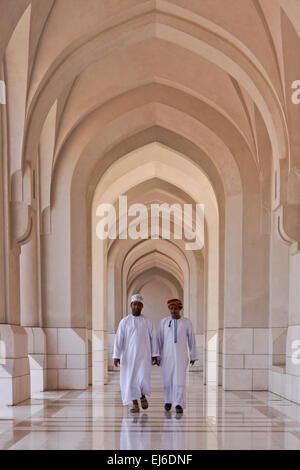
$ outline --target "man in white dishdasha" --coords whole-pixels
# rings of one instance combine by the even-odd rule
[[[162,368],[162,374],[165,404],[165,410],[169,412],[173,404],[176,409],[176,413],[183,413],[183,409],[186,405],[186,371],[189,361],[188,348],[190,352],[190,364],[194,364],[197,359],[197,355],[195,337],[192,324],[190,320],[181,316],[180,311],[183,307],[182,302],[178,299],[171,299],[167,302],[171,317],[161,319],[158,337],[160,352],[160,364]]]
[[[156,333],[152,320],[141,314],[143,306],[143,297],[139,294],[134,294],[131,298],[131,308],[132,312],[120,321],[117,332],[115,337],[113,359],[116,367],[120,364],[120,385],[123,404],[128,405],[132,400],[133,406],[130,410],[133,413],[139,412],[139,406],[138,401],[140,398],[142,409],[148,409],[148,402],[145,395],[150,396],[151,390],[150,382],[151,376],[151,366],[157,363],[157,358],[159,354]]]

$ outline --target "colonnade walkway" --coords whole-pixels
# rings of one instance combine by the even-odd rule
[[[154,367],[152,373],[152,393],[147,411],[141,410],[138,416],[130,416],[129,407],[122,407],[119,385],[119,372],[109,372],[109,382],[106,386],[80,391],[49,391],[36,394],[30,399],[16,406],[0,408],[0,449],[50,449],[122,449],[126,450],[139,449],[171,450],[214,449],[300,449],[300,406],[272,393],[264,391],[225,391],[213,385],[204,386],[201,372],[187,372],[188,402],[183,416],[179,419],[173,409],[171,413],[166,414],[163,408],[164,402],[159,368]]]

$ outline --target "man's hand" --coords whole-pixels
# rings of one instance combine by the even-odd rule
[[[157,357],[152,357],[152,364],[154,365],[158,365],[159,367],[159,362]]]
[[[117,368],[120,363],[120,359],[116,358],[114,360],[114,364]]]

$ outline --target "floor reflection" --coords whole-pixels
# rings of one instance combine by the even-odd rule
[[[149,423],[149,418],[148,414],[145,413],[126,418],[123,418],[121,427],[120,440],[120,450],[146,450],[151,449],[151,426]]]
[[[203,386],[201,373],[192,372],[188,373],[187,406],[183,415],[176,415],[174,408],[167,414],[164,409],[164,403],[160,373],[154,369],[152,376],[152,391],[147,412],[141,412],[137,415],[131,415],[128,407],[122,406],[119,385],[119,372],[110,372],[108,385],[81,391],[55,391],[39,393],[19,406],[0,408],[0,449],[52,449],[159,450],[226,449],[300,449],[300,406],[281,397],[265,391],[225,391],[211,384]]]
[[[185,449],[186,422],[186,417],[183,415],[167,412],[169,413],[165,413],[165,416],[161,441],[161,449],[166,450],[176,450]]]

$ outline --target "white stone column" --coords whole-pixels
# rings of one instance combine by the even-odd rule
[[[113,352],[115,336],[115,333],[108,333],[107,336],[107,342],[108,360],[108,370],[111,371],[115,371],[116,369],[114,365],[113,357]]]
[[[212,382],[218,385],[218,367],[219,329],[218,331],[219,323],[219,286],[218,279],[219,271],[216,267],[218,264],[218,254],[211,252],[207,241],[206,251],[206,255],[204,259],[205,279],[205,304],[204,308],[206,312],[204,326],[204,374],[203,378],[204,384]]]
[[[6,279],[7,284],[6,287],[6,324],[0,324],[1,359],[0,372],[0,403],[8,405],[14,405],[30,397],[30,375],[28,353],[27,336],[24,327],[20,325],[20,294],[19,261],[19,251],[17,245],[10,250],[7,257],[8,263],[8,267]]]
[[[92,385],[92,329],[88,329],[88,385]]]
[[[286,363],[285,376],[281,386],[281,394],[286,398],[296,403],[300,404],[300,312],[299,308],[300,300],[299,290],[300,282],[300,251],[294,252],[291,249],[290,260],[290,271],[289,275],[290,279],[289,312],[289,324],[287,332],[286,351]]]
[[[24,328],[20,326],[20,293],[19,260],[20,251],[19,242],[27,235],[30,225],[30,212],[26,204],[10,200],[10,182],[8,160],[6,106],[0,104],[0,406],[9,405],[14,405],[30,397],[30,384],[29,365],[27,349],[27,336]],[[1,68],[0,77],[3,78]]]
[[[271,283],[272,289],[271,294],[270,337],[272,341],[270,345],[270,350],[271,358],[269,372],[269,390],[283,397],[296,403],[300,403],[300,312],[299,308],[300,260],[299,243],[289,237],[283,225],[283,210],[281,205],[274,214],[273,217],[273,224],[271,262],[272,269]],[[295,218],[294,225],[298,223]]]
[[[6,263],[5,252],[5,220],[4,197],[4,187],[3,160],[3,156],[1,151],[3,143],[3,138],[1,130],[2,125],[2,121],[1,117],[2,115],[1,110],[3,105],[0,104],[0,324],[5,323],[6,319],[6,294],[5,279],[6,275],[5,268]],[[1,74],[0,77],[1,80]]]
[[[44,331],[40,326],[41,324],[39,298],[39,281],[38,277],[39,273],[38,266],[38,232],[36,211],[32,210],[32,220],[31,235],[27,243],[21,246],[20,265],[20,295],[21,323],[25,328],[28,338],[28,353],[30,369],[31,383],[31,394],[45,390],[47,377],[46,368],[46,336]]]
[[[103,385],[107,382],[108,376],[107,371],[108,363],[106,342],[107,340],[107,320],[106,316],[107,308],[107,251],[106,240],[102,241],[96,239],[94,240],[93,253],[93,293],[93,315],[92,320],[93,324],[92,341],[92,364],[93,370],[92,374],[94,386],[99,385]]]
[[[35,212],[32,212],[32,226],[30,238],[26,244],[22,245],[20,257],[20,298],[21,320],[22,326],[34,326],[36,327],[40,325],[39,314],[38,291],[37,251],[37,233]]]
[[[212,382],[218,384],[218,349],[219,339],[218,330],[207,330],[205,337],[205,346],[206,366],[206,370],[205,383]]]
[[[102,330],[93,330],[93,339],[92,343],[93,353],[92,351],[93,357],[93,385],[102,385],[107,383],[108,374],[107,373],[107,359],[106,336],[106,332]]]
[[[224,330],[220,328],[218,332],[218,366],[217,370],[218,380],[218,385],[221,386],[223,381],[223,336]]]

